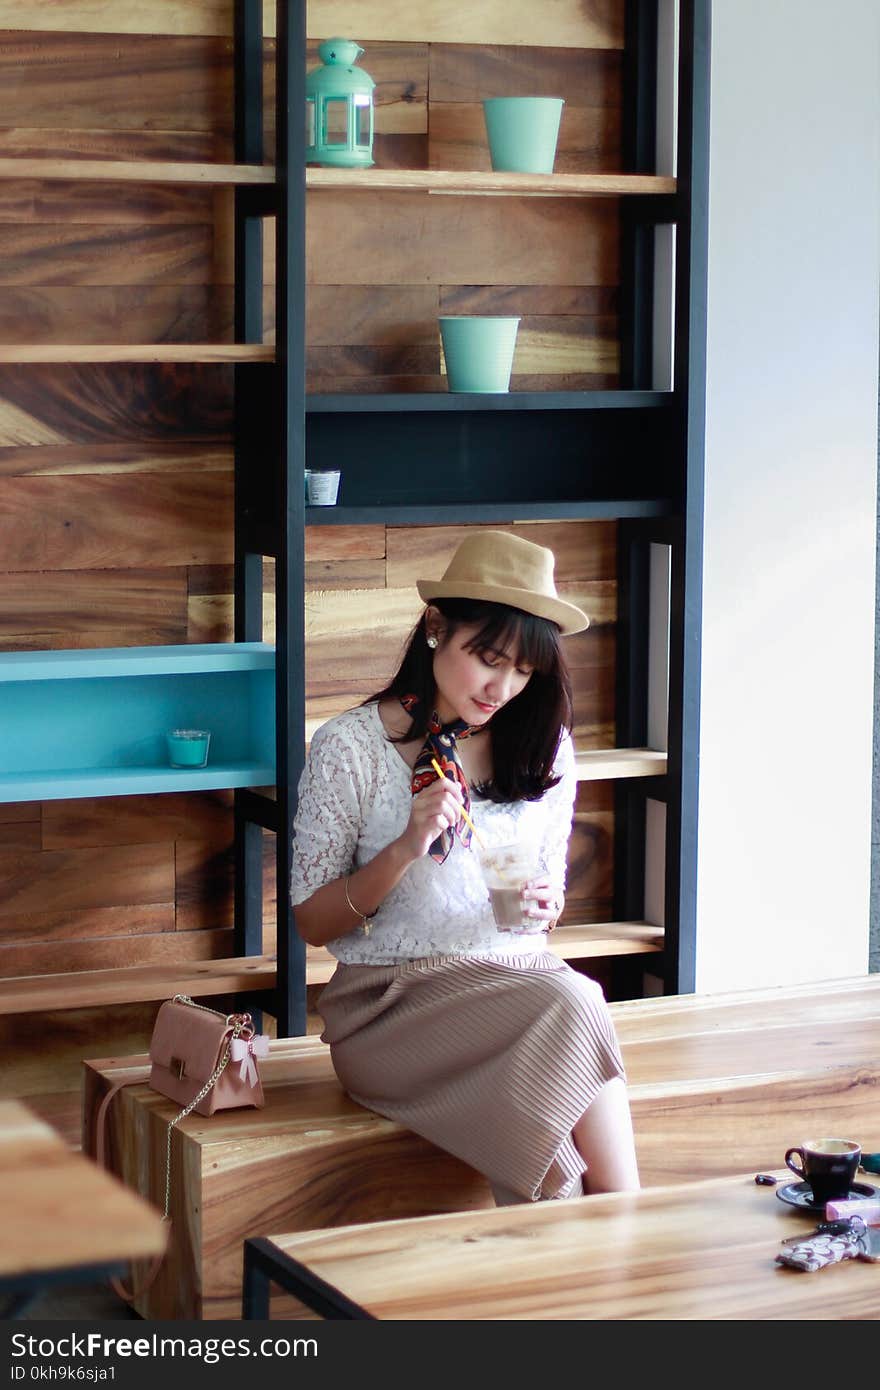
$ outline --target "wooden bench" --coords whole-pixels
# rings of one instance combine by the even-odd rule
[[[336,1080],[325,1044],[310,1037],[275,1041],[260,1068],[267,1102],[263,1110],[226,1110],[208,1118],[190,1116],[173,1136],[172,1230],[168,1256],[155,1282],[135,1307],[149,1319],[238,1317],[240,1305],[243,1236],[279,1228],[302,1229],[492,1205],[488,1185],[480,1175],[399,1125],[367,1111],[348,1099]],[[108,1132],[109,1161],[125,1180],[161,1208],[164,1201],[165,1128],[178,1109],[141,1083],[123,1089],[112,1102]],[[145,1056],[85,1063],[83,1149],[94,1153],[93,1117],[108,1083],[120,1076],[144,1083],[149,1070]]]
[[[241,1281],[241,1243],[248,1236],[490,1207],[489,1187],[480,1175],[408,1131],[355,1105],[346,1097],[333,1074],[328,1051],[319,1039],[310,1037],[275,1041],[263,1066],[266,1109],[232,1111],[182,1122],[174,1147],[174,1231],[165,1270],[137,1309],[148,1318],[218,1318],[238,1316]],[[642,1181],[650,1185],[777,1166],[784,1149],[818,1127],[861,1139],[866,1147],[880,1149],[880,976],[807,988],[637,1001],[611,1005],[627,1066]],[[158,1205],[163,1190],[165,1126],[176,1110],[146,1086],[146,1057],[136,1057],[85,1063],[84,1148],[93,1152],[92,1116],[109,1083],[121,1073],[141,1083],[122,1091],[111,1108],[111,1156],[119,1171]]]
[[[877,1319],[880,1315],[880,1285],[875,1266],[852,1259],[817,1279],[777,1267],[774,1259],[784,1239],[812,1230],[816,1222],[775,1200],[772,1189],[755,1186],[751,1172],[725,1178],[562,1202],[277,1236],[246,1242],[244,1317],[264,1319],[270,1315],[268,1280],[276,1281],[302,1301],[293,1306],[285,1299],[283,1316],[411,1320],[714,1320]]]

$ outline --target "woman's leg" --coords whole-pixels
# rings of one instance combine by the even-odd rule
[[[584,1179],[584,1189],[588,1194],[638,1189],[640,1185],[630,1110],[625,1083],[618,1077],[605,1084],[573,1129],[574,1142],[588,1169]]]

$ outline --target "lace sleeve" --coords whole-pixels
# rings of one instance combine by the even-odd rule
[[[577,783],[573,744],[570,734],[565,733],[561,741],[555,762],[555,772],[561,779],[558,784],[545,794],[546,817],[541,849],[540,861],[542,866],[555,882],[565,886],[567,851],[571,830]]]
[[[298,803],[294,824],[290,897],[294,906],[310,897],[317,889],[349,872],[353,864],[361,823],[361,808],[364,791],[364,772],[358,753],[345,729],[332,721],[316,730],[299,784]]]

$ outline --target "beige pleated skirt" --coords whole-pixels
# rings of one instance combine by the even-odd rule
[[[572,1140],[572,1129],[606,1082],[625,1075],[613,1026],[601,988],[547,951],[534,955],[501,959],[488,956],[438,956],[391,966],[340,965],[318,1001],[334,1066],[344,1088],[357,1103],[403,1124],[483,1173],[496,1191],[523,1201],[580,1196],[585,1165]]]

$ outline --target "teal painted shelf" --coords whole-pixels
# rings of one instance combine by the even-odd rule
[[[275,778],[275,655],[273,646],[261,643],[226,643],[162,647],[8,653],[0,655],[0,801],[7,802],[273,785]],[[211,730],[209,761],[205,768],[175,769],[167,764],[165,734],[176,727],[197,727]]]

